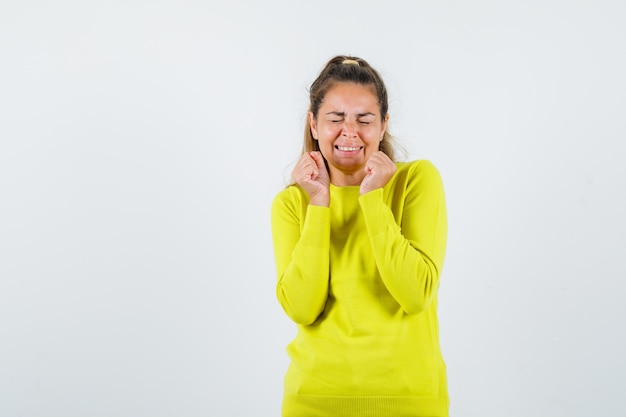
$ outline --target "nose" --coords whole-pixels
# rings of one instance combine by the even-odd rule
[[[344,123],[342,131],[342,135],[348,138],[352,138],[357,136],[357,127],[355,122],[346,120]]]

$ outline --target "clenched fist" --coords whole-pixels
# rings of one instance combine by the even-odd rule
[[[396,165],[383,151],[378,151],[370,156],[365,165],[365,176],[360,185],[360,194],[362,195],[375,189],[384,187],[394,174],[396,170]]]
[[[330,200],[330,192],[329,188],[330,182],[330,178],[321,153],[317,151],[314,151],[309,153],[303,154],[292,171],[292,179],[305,190],[309,194],[310,200],[310,204],[315,205],[328,207]]]

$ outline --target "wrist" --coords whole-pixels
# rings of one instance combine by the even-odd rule
[[[309,203],[312,205],[327,207],[329,207],[330,200],[329,196],[320,195],[316,195],[311,197]]]

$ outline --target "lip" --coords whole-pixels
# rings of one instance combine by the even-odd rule
[[[360,152],[363,148],[363,146],[345,145],[335,145],[334,148],[337,151],[343,154],[347,154],[351,155]]]

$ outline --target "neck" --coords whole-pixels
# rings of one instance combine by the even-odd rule
[[[331,172],[330,178],[330,182],[334,185],[339,187],[346,186],[359,186],[365,176],[365,172],[363,170],[359,170],[349,173],[339,171]]]

